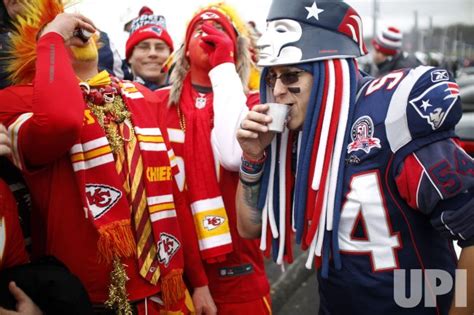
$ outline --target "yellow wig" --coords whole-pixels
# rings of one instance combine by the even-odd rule
[[[40,31],[43,27],[54,19],[57,14],[64,12],[64,2],[61,0],[28,0],[22,2],[23,8],[21,16],[19,15],[14,23],[16,29],[11,36],[11,41],[8,53],[12,57],[8,59],[6,69],[9,74],[9,80],[14,84],[24,84],[31,83],[34,77],[35,71],[37,36]]]

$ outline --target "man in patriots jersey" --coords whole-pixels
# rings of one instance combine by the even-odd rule
[[[361,76],[353,59],[366,53],[362,38],[361,20],[357,13],[344,2],[305,0],[290,4],[285,0],[274,0],[269,12],[267,30],[260,40],[262,73],[261,105],[255,105],[242,123],[237,138],[243,150],[240,184],[237,197],[238,221],[240,234],[250,238],[260,235],[262,244],[272,248],[274,258],[279,264],[292,255],[287,239],[295,233],[297,242],[310,251],[306,266],[310,268],[314,261],[319,270],[320,314],[453,314],[472,314],[474,307],[473,295],[474,271],[474,162],[457,143],[454,128],[462,114],[458,87],[446,70],[426,67],[396,71],[377,79]],[[290,105],[286,131],[276,136],[266,126],[273,119],[266,114],[268,108],[267,101]],[[463,249],[458,263],[452,249],[452,240],[456,240]],[[459,275],[456,290],[452,284],[456,267]]]

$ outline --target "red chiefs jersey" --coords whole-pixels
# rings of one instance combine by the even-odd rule
[[[52,33],[41,37],[38,43],[38,56],[35,85],[11,87],[0,91],[0,123],[4,124],[13,134],[13,160],[22,170],[31,193],[33,206],[32,221],[32,233],[33,251],[35,255],[54,255],[66,265],[73,274],[77,275],[84,285],[93,303],[102,303],[107,299],[111,265],[99,261],[97,243],[99,234],[91,222],[86,216],[83,206],[68,152],[79,136],[76,131],[91,118],[90,112],[85,116],[83,99],[61,35]],[[126,285],[129,300],[138,300],[158,293],[160,288],[147,282],[139,275],[135,258],[123,259],[129,279]],[[154,95],[148,90],[140,89],[149,102],[154,102]],[[98,194],[95,202],[99,203],[106,202]],[[150,105],[150,109],[156,109],[156,105]],[[71,129],[71,125],[79,127]]]
[[[16,207],[16,202],[6,183],[0,179],[0,270],[17,265],[27,263],[28,261],[28,257],[25,248],[24,240],[19,223],[17,210]]]
[[[269,284],[265,273],[263,256],[259,248],[259,240],[247,240],[240,237],[237,230],[237,223],[235,203],[235,197],[239,176],[238,172],[229,172],[220,166],[219,171],[219,184],[228,218],[232,239],[233,251],[226,255],[226,260],[218,263],[211,263],[203,262],[209,282],[209,286],[212,296],[216,303],[235,303],[246,302],[259,299],[269,294]],[[186,194],[185,181],[185,167],[183,158],[185,133],[182,131],[176,106],[169,106],[166,116],[166,124],[169,138],[180,168],[180,174],[178,174],[178,185]],[[167,107],[169,88],[156,91],[161,106]],[[249,107],[259,103],[258,93],[253,93],[248,96],[247,103]],[[207,95],[208,101],[212,101],[212,94]],[[183,239],[187,237],[186,231],[182,231]]]

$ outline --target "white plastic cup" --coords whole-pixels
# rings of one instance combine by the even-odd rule
[[[286,118],[287,118],[290,108],[290,106],[285,104],[275,103],[267,103],[268,106],[269,104],[269,108],[266,114],[272,117],[272,121],[271,123],[267,125],[270,131],[280,133],[284,131]]]

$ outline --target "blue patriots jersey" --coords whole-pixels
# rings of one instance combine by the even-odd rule
[[[348,314],[447,314],[452,300],[453,291],[436,296],[436,282],[427,286],[427,295],[422,281],[409,276],[412,270],[442,270],[450,274],[453,280],[457,262],[452,244],[452,239],[472,238],[471,232],[457,231],[451,239],[442,234],[442,215],[438,204],[449,202],[464,194],[463,202],[472,201],[474,182],[472,161],[452,139],[455,135],[454,127],[462,115],[459,89],[446,70],[422,66],[412,70],[406,69],[390,73],[383,77],[366,82],[359,90],[354,115],[350,124],[350,138],[345,151],[344,195],[338,235],[342,266],[340,271],[330,264],[328,278],[319,277],[321,304],[320,314]],[[419,302],[409,306],[394,298],[396,294],[409,298],[421,287],[422,297]],[[404,287],[396,286],[395,270],[404,270],[407,276],[397,283]],[[450,178],[446,179],[448,165],[455,169],[458,182]],[[434,298],[436,307],[425,306],[427,300]],[[447,162],[447,166],[439,166],[439,161]],[[450,151],[449,158],[444,157]]]

